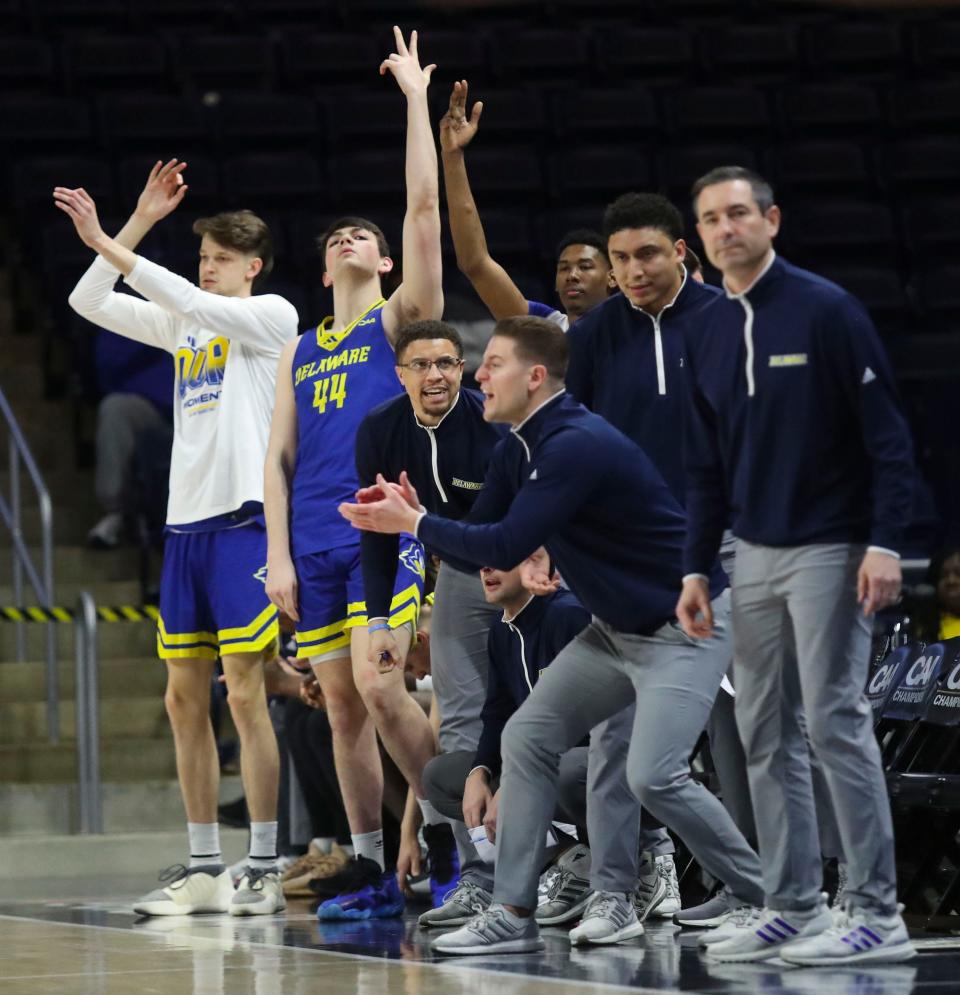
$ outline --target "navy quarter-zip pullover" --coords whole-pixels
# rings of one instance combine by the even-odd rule
[[[587,610],[622,632],[649,634],[672,619],[682,577],[682,553],[686,525],[684,513],[653,464],[638,445],[561,390],[537,409],[495,448],[483,489],[469,517],[472,524],[449,521],[430,513],[418,520],[417,536],[430,548],[444,555],[510,570],[543,545],[571,589]],[[708,572],[713,597],[727,585],[717,566]]]
[[[685,504],[686,483],[683,463],[682,428],[686,408],[685,331],[698,325],[706,308],[717,298],[719,290],[699,284],[685,273],[677,296],[655,317],[636,307],[620,292],[583,315],[569,330],[570,359],[566,379],[567,389],[576,399],[601,416],[634,441],[653,461],[681,505]]]
[[[510,619],[505,615],[491,625],[488,638],[489,667],[487,693],[481,716],[482,726],[474,767],[486,767],[494,778],[499,775],[501,767],[500,750],[502,731],[510,717],[528,696],[540,675],[565,646],[591,622],[590,615],[569,591],[562,589],[544,597],[532,597],[522,609]]]
[[[687,364],[692,396],[686,447],[689,531],[685,554],[685,573],[703,573],[715,556],[730,512],[735,536],[759,544],[781,547],[830,542],[867,543],[896,553],[910,509],[913,481],[912,443],[883,348],[866,310],[852,295],[828,281],[774,256],[766,271],[743,294],[720,296],[707,310],[699,327],[687,333]]]
[[[401,472],[406,471],[424,507],[436,514],[458,521],[470,510],[479,494],[494,447],[507,433],[507,426],[490,424],[483,420],[483,397],[478,391],[461,389],[453,404],[436,426],[426,426],[420,423],[406,393],[372,409],[359,426],[356,439],[356,462],[361,487],[373,485],[379,472],[392,482],[398,480]],[[364,532],[361,537],[361,561],[368,614],[371,618],[388,617],[399,550],[398,537]],[[473,572],[473,565],[451,562],[451,566]]]

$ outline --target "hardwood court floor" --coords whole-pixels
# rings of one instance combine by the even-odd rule
[[[661,921],[651,924],[643,938],[612,948],[571,949],[563,929],[543,930],[547,948],[543,954],[438,959],[429,952],[429,936],[416,928],[416,908],[397,920],[339,924],[319,923],[306,903],[293,903],[285,916],[234,920],[228,916],[139,919],[130,911],[129,900],[150,882],[102,879],[62,883],[38,880],[25,889],[22,882],[0,884],[0,991],[3,995],[180,995],[191,992],[206,995],[347,995],[578,995],[592,991],[697,992],[707,995],[750,995],[769,992],[796,995],[949,995],[960,992],[960,949],[927,948],[908,965],[868,968],[794,970],[767,965],[711,965],[698,953],[695,936]]]

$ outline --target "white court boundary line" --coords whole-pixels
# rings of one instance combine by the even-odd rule
[[[492,977],[510,977],[528,981],[595,990],[635,993],[633,995],[695,995],[695,993],[675,988],[665,989],[642,988],[585,980],[556,977],[483,967],[472,967],[451,962],[409,961],[310,947],[304,947],[244,940],[238,943],[244,947],[324,956],[387,965],[393,970],[416,966],[421,969],[434,969],[440,973],[471,974],[483,974]],[[232,952],[234,941],[221,940],[213,937],[134,930],[120,927],[85,923],[76,923],[45,919],[33,916],[18,916],[0,912],[0,921],[29,922],[55,927],[67,927],[85,930],[89,929],[156,939],[178,935],[187,947],[197,943],[201,946],[222,948],[225,953]],[[285,920],[270,918],[268,922],[281,922]],[[216,917],[203,917],[212,922]]]

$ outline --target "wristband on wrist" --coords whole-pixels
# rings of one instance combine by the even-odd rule
[[[387,631],[392,631],[390,625],[386,622],[382,622],[369,627],[368,629],[368,633],[373,633],[373,632],[386,630]]]

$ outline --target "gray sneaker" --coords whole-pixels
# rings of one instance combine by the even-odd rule
[[[428,910],[419,916],[418,925],[422,928],[442,928],[463,926],[490,906],[492,896],[489,892],[468,880],[461,880],[455,889],[449,893],[440,907]]]
[[[633,904],[638,920],[643,923],[651,913],[659,915],[659,908],[668,894],[668,887],[666,879],[654,870],[653,875],[641,875],[638,879],[636,890],[633,897]]]
[[[511,914],[500,904],[493,904],[486,910],[478,914],[462,927],[439,937],[431,943],[431,951],[447,955],[478,955],[494,953],[521,953],[542,951],[544,947],[535,918],[531,916],[524,918]]]
[[[577,845],[566,852],[556,863],[556,873],[551,880],[549,889],[543,903],[538,906],[535,915],[537,922],[541,925],[556,925],[579,919],[587,904],[591,893],[589,878],[590,864],[590,850],[582,845]]]
[[[737,903],[733,902],[726,890],[722,890],[703,904],[686,909],[682,909],[674,915],[673,921],[679,925],[697,928],[714,928],[724,922]]]
[[[630,893],[625,894],[599,891],[592,895],[581,922],[568,934],[572,945],[599,944],[613,944],[642,935],[645,929],[637,917]]]

